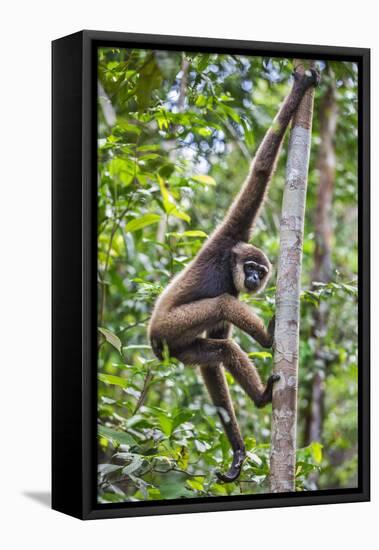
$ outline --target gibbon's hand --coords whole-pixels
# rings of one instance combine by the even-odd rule
[[[216,474],[218,479],[226,483],[232,482],[236,480],[240,475],[243,463],[246,457],[246,453],[244,449],[239,449],[233,452],[233,460],[230,468],[228,472],[224,473],[217,471]]]
[[[315,67],[311,67],[313,68],[306,69],[303,75],[296,71],[296,68],[292,73],[292,74],[296,82],[303,84],[306,89],[312,87],[316,87],[319,85],[321,76],[319,70]]]

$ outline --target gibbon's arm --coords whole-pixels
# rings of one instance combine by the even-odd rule
[[[251,309],[248,305],[240,301],[236,298],[227,294],[221,297],[221,306],[224,317],[227,321],[246,333],[256,340],[262,347],[271,348],[273,344],[273,339],[275,324],[275,317],[272,318],[267,328],[267,330],[263,322]]]
[[[312,86],[317,85],[319,76],[316,70],[312,69],[304,76],[294,72],[294,81],[291,91],[284,101],[259,147],[252,163],[249,174],[239,194],[234,201],[227,213],[224,221],[216,232],[214,237],[230,237],[238,241],[248,241],[250,237],[252,226],[258,214],[266,193],[270,179],[273,173],[280,148],[285,132],[306,90]]]

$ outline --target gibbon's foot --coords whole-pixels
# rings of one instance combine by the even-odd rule
[[[255,403],[258,408],[262,408],[267,405],[267,404],[272,402],[272,395],[273,387],[274,383],[280,380],[280,375],[276,374],[274,374],[269,377],[267,384],[263,393],[259,399]]]
[[[278,374],[273,374],[275,375],[271,375],[269,379],[269,383],[271,380],[272,384],[271,385],[276,382],[280,380],[280,375]]]
[[[320,72],[317,68],[313,67],[306,70],[304,74],[301,74],[294,69],[293,74],[295,81],[299,82],[304,84],[305,88],[307,89],[313,86],[316,87],[319,85],[321,76],[320,77]]]
[[[240,475],[243,463],[246,456],[246,453],[244,449],[240,449],[235,451],[234,451],[232,463],[230,468],[227,473],[216,472],[218,479],[224,482],[232,482],[236,480]]]
[[[272,398],[272,391],[274,383],[280,380],[280,375],[278,374],[271,374],[269,378],[266,385],[265,394],[269,394],[270,398],[269,402],[271,402]]]

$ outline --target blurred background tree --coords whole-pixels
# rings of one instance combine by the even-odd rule
[[[257,410],[228,374],[228,379],[249,454],[239,481],[226,485],[218,482],[214,472],[230,463],[230,449],[197,371],[167,357],[163,362],[153,357],[145,333],[153,302],[172,276],[185,267],[220,220],[243,182],[254,153],[281,102],[289,91],[292,67],[288,59],[152,50],[100,48],[98,54],[98,385],[98,422],[99,502],[115,502],[257,493],[268,492],[268,464],[271,409]],[[357,229],[357,67],[351,62],[319,62],[324,75],[316,96],[308,190],[303,259],[298,434],[297,490],[353,487],[357,485],[357,272],[358,268]],[[278,229],[285,169],[286,147],[284,143],[276,174],[257,226],[254,242],[265,250],[275,266],[279,246]],[[271,353],[264,351],[244,334],[235,329],[234,335],[256,364],[265,380],[271,371]],[[267,322],[273,313],[275,288],[271,286],[263,297],[243,297]]]

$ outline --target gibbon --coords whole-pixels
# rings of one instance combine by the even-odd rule
[[[152,348],[158,358],[162,358],[163,350],[166,345],[170,355],[187,365],[200,367],[201,373],[233,451],[233,460],[227,473],[217,472],[218,478],[225,482],[234,481],[239,475],[246,455],[244,443],[237,421],[225,376],[224,369],[228,370],[236,381],[253,401],[257,407],[262,407],[271,402],[273,385],[280,377],[271,374],[265,387],[256,369],[244,351],[230,338],[231,326],[235,326],[247,333],[265,348],[272,348],[275,318],[270,321],[267,330],[262,321],[246,304],[239,301],[238,296],[240,292],[258,293],[265,288],[271,272],[271,263],[263,252],[249,243],[254,223],[260,211],[276,162],[285,132],[307,89],[318,84],[319,74],[314,68],[302,75],[295,72],[292,89],[280,108],[255,155],[247,178],[240,192],[231,205],[224,220],[204,244],[196,256],[184,270],[172,280],[156,302],[149,325],[148,333]]]

